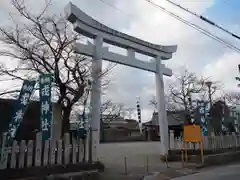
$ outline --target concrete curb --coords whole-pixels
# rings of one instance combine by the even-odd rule
[[[192,169],[194,173],[200,172],[199,171],[202,169],[210,167],[219,166],[233,163],[238,162],[240,161],[240,151],[235,151],[237,152],[230,152],[213,155],[209,155],[204,157],[205,161],[204,164],[196,164],[193,166],[187,166],[184,168],[180,170],[181,169],[176,168],[175,171],[177,172],[182,171],[180,176],[179,174],[177,177],[181,176],[185,176],[193,173],[184,172],[184,169],[186,170],[188,169]],[[164,173],[154,173],[154,174],[144,177],[144,179],[142,180],[167,180],[173,178],[173,177],[164,176]],[[195,172],[194,171],[195,169]]]
[[[44,177],[44,179],[45,180],[62,180],[73,179],[78,178],[78,179],[84,176],[87,176],[89,178],[94,180],[97,178],[95,177],[99,175],[99,172],[96,170],[92,170],[90,171],[76,172],[70,173],[56,174],[50,175],[46,177]],[[33,177],[29,178],[27,178],[15,179],[13,180],[40,180],[40,179],[42,180],[43,178]],[[85,178],[87,177],[83,178],[87,180],[87,178]],[[92,178],[90,177],[95,176]]]
[[[205,161],[204,164],[196,166],[196,169],[202,169],[207,167],[216,166],[222,165],[229,164],[233,163],[238,162],[240,161],[240,151],[235,151],[237,152],[230,152],[214,155],[209,155],[205,157]]]

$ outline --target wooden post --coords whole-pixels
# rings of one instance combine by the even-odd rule
[[[165,157],[166,163],[166,167],[168,168],[169,167],[168,164],[168,155],[166,153]]]
[[[83,162],[84,158],[84,152],[85,146],[84,148],[85,145],[84,140],[80,139],[79,138],[78,145],[78,160],[79,164],[81,162]]]
[[[182,169],[184,166],[184,149],[181,149],[181,157],[182,165]]]
[[[185,155],[185,160],[187,164],[188,162],[188,158],[187,149],[188,151],[185,141],[184,143]]]
[[[25,140],[21,140],[20,145],[19,160],[18,166],[19,168],[23,168],[24,167],[25,155],[25,147],[26,145]]]
[[[62,140],[58,140],[57,143],[57,163],[58,165],[62,165]]]
[[[72,139],[72,163],[75,164],[76,164],[77,160],[77,156],[76,147],[77,149],[76,141],[73,137]]]
[[[88,150],[86,152],[88,153],[87,157],[89,162],[91,163],[92,161],[92,156],[93,156],[92,152],[93,146],[92,148],[93,144],[92,139],[93,136],[92,133],[93,135],[92,131],[92,127],[90,127],[89,130],[88,143],[87,141],[88,145]]]
[[[172,130],[170,130],[170,139],[169,137],[170,143],[170,149],[174,149],[175,147],[175,142],[174,135],[174,131]]]
[[[126,176],[128,174],[128,170],[127,167],[128,169],[127,164],[127,157],[124,157],[124,171]]]
[[[6,141],[7,133],[4,133],[2,137],[2,143],[1,158],[0,165],[0,169],[5,169],[7,168],[8,154],[8,148],[6,146]]]
[[[224,148],[223,137],[221,133],[220,136],[220,148]]]
[[[55,159],[56,153],[56,140],[55,139],[51,139],[50,142],[50,152],[49,156],[50,162],[51,165],[55,165],[56,157]]]
[[[44,147],[44,151],[43,162],[43,166],[47,166],[49,161],[49,140],[45,140]]]
[[[150,157],[146,156],[146,169],[148,175],[149,173],[149,158]]]
[[[69,164],[70,157],[69,159],[70,151],[70,147],[69,149],[70,142],[69,144],[70,139],[68,138],[70,138],[68,133],[64,134],[64,164]]]
[[[41,132],[37,132],[39,133],[36,133],[36,142],[35,157],[35,166],[37,167],[41,166],[42,152],[42,145],[41,136]]]
[[[203,144],[201,140],[200,144],[201,152],[201,161],[203,165],[204,163],[204,159],[203,148]]]
[[[28,141],[27,150],[27,167],[32,167],[33,159],[33,141],[31,140]]]
[[[10,168],[16,168],[16,156],[17,150],[18,146],[17,148],[18,145],[16,140],[14,140],[13,143],[11,153],[11,154]]]

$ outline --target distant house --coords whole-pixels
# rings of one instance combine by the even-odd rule
[[[174,130],[175,134],[175,136],[180,136],[181,132],[183,131],[182,126],[184,123],[184,119],[185,117],[183,111],[176,111],[178,112],[172,111],[167,111],[168,127],[169,130]],[[149,122],[143,123],[143,126],[145,130],[146,131],[144,132],[149,134],[145,136],[150,136],[149,138],[153,140],[158,140],[160,136],[159,131],[159,126],[158,113],[154,111],[151,119]]]
[[[125,119],[119,115],[102,115],[101,128],[101,142],[110,142],[129,141],[136,141],[143,140],[143,136],[141,135],[137,121],[133,119]]]
[[[113,114],[115,115],[109,114],[110,115],[106,114],[108,115],[103,114],[102,117],[101,121],[103,126],[104,126],[105,130],[107,128],[125,128],[127,123],[128,122],[125,122],[124,118],[119,115]]]

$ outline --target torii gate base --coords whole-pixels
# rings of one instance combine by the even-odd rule
[[[98,157],[97,152],[100,136],[100,118],[101,96],[101,80],[99,77],[99,73],[101,73],[102,67],[102,59],[113,62],[152,72],[156,73],[156,88],[157,106],[159,119],[160,139],[161,145],[160,154],[165,156],[168,152],[169,144],[167,115],[166,114],[163,75],[172,76],[172,71],[164,66],[160,61],[169,59],[172,57],[172,53],[176,52],[177,46],[162,46],[153,44],[136,38],[114,30],[96,21],[75,6],[71,3],[69,3],[65,10],[66,10],[67,19],[73,24],[75,31],[94,40],[94,44],[88,43],[87,45],[79,43],[76,44],[76,52],[85,55],[93,57],[92,66],[92,74],[93,82],[91,96],[91,119],[90,123],[92,130],[92,158],[95,162]],[[125,56],[111,52],[105,47],[103,47],[103,42],[120,47],[124,48],[128,51],[128,56]],[[155,59],[153,62],[146,62],[139,60],[135,57],[135,52],[147,55]]]

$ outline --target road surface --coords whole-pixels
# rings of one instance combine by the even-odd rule
[[[200,173],[187,176],[185,176],[177,178],[171,179],[174,180],[239,180],[240,178],[240,164],[233,164],[235,165],[220,166],[222,167],[215,168],[210,170],[210,169],[204,172],[200,172]]]

